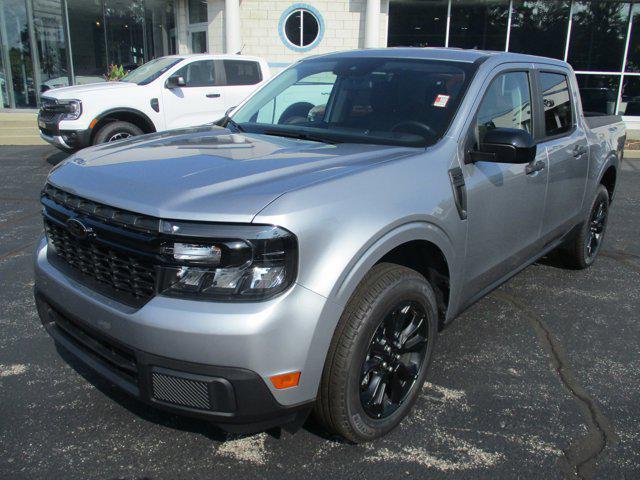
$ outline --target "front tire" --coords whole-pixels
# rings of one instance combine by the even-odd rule
[[[397,426],[410,413],[425,380],[436,339],[438,327],[436,296],[428,281],[416,271],[394,264],[382,263],[373,267],[358,287],[349,302],[338,324],[328,352],[315,409],[316,416],[329,432],[338,434],[355,443],[370,441],[383,436]]]
[[[599,185],[588,217],[580,227],[578,232],[563,249],[563,261],[568,267],[578,269],[584,269],[590,267],[594,262],[599,252],[602,245],[606,229],[609,209],[609,197],[608,192],[603,185]]]
[[[95,135],[92,144],[94,145],[116,141],[125,139],[143,134],[143,131],[138,127],[130,122],[120,121],[113,121],[101,127]]]

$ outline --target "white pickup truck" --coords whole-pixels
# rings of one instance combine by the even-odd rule
[[[271,76],[268,64],[263,59],[241,55],[197,55],[159,57],[149,62],[126,75],[121,81],[87,84],[49,90],[41,98],[41,107],[38,117],[38,125],[41,137],[48,142],[63,150],[74,151],[88,146],[122,139],[147,133],[199,125],[216,121],[224,116],[228,109],[237,105]]]

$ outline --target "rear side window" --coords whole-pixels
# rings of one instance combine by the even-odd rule
[[[540,83],[543,99],[544,112],[545,132],[546,136],[556,136],[570,131],[573,126],[573,114],[568,80],[565,75],[556,73],[542,72],[540,75]]]
[[[496,128],[509,128],[523,130],[532,133],[531,98],[528,73],[524,72],[508,72],[499,75],[492,81],[483,98],[478,111],[477,122],[477,133],[479,142],[482,142],[487,131]]]
[[[226,76],[226,85],[253,85],[259,83],[262,79],[260,68],[258,62],[235,60],[223,60],[223,63]]]

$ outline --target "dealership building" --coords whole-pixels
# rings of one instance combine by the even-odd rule
[[[279,0],[1,0],[0,5],[0,107],[11,109],[37,108],[41,92],[61,86],[102,81],[109,64],[123,65],[129,69],[162,55],[196,53],[240,53],[265,57],[273,69],[278,70],[305,56],[349,49],[394,46],[466,48],[520,52],[567,60],[577,72],[585,110],[607,114],[620,113],[631,126],[640,128],[640,2],[601,0],[310,0],[302,2]]]

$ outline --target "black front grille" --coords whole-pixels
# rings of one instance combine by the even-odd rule
[[[154,265],[140,257],[117,250],[90,240],[80,240],[70,234],[66,228],[55,224],[52,220],[45,219],[45,227],[48,239],[58,257],[64,260],[67,264],[83,274],[118,291],[126,293],[139,300],[147,300],[154,295],[156,275]]]
[[[148,233],[157,233],[159,230],[159,219],[157,218],[120,209],[104,205],[69,193],[47,184],[42,192],[42,196],[49,199],[68,210],[79,214],[86,215],[92,218],[110,225],[121,227],[132,231]]]

